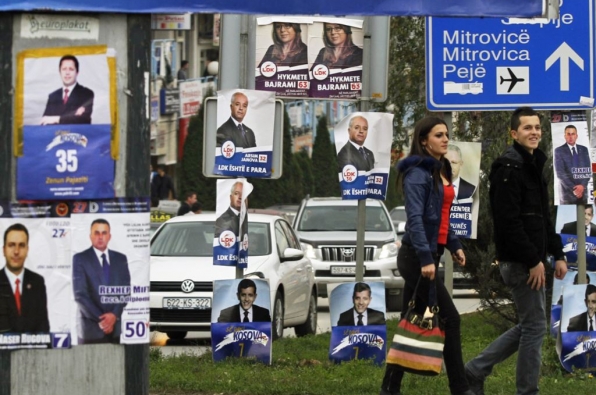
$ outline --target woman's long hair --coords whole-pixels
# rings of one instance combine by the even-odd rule
[[[272,37],[274,45],[272,55],[274,59],[278,59],[276,63],[285,61],[286,58],[294,56],[300,52],[303,43],[301,39],[301,31],[300,24],[296,23],[289,23],[292,27],[295,33],[295,37],[289,44],[289,51],[283,52],[284,44],[279,38],[277,34],[276,27],[277,23],[274,23],[272,30]]]
[[[325,46],[325,50],[323,58],[323,63],[325,64],[332,65],[339,61],[344,59],[348,57],[353,54],[357,47],[353,42],[352,37],[352,31],[350,26],[346,25],[339,24],[346,35],[346,41],[342,47],[337,47],[332,44],[329,40],[326,33],[326,28],[328,24],[324,22],[323,27],[323,39]],[[339,54],[336,56],[336,48],[340,48]]]
[[[446,122],[442,119],[435,116],[426,116],[418,121],[415,125],[408,157],[415,156],[420,157],[420,161],[415,165],[418,165],[427,158],[432,158],[432,156],[422,144],[423,140],[427,139],[429,134],[434,127],[438,125],[443,125],[447,126]],[[434,166],[432,172],[435,186],[435,190],[439,188],[439,183],[442,183],[441,178],[441,169],[450,169],[447,171],[443,171],[443,174],[448,180],[450,184],[452,180],[451,175],[450,166],[447,160],[443,156],[440,161],[442,166]],[[398,189],[402,188],[403,174],[401,173],[398,175],[397,184]]]

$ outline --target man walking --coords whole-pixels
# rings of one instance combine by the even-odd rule
[[[518,352],[516,376],[517,395],[537,394],[541,362],[541,347],[546,330],[545,271],[547,253],[555,256],[555,278],[562,279],[567,271],[560,236],[555,233],[554,225],[550,219],[548,190],[543,171],[547,157],[538,147],[541,137],[541,125],[538,113],[529,107],[521,107],[512,114],[510,132],[514,142],[492,165],[490,176],[490,187],[489,194],[494,226],[494,234],[500,273],[506,285],[511,288],[519,319],[518,324],[500,336],[475,358],[466,364],[466,374],[472,391],[477,395],[484,394],[483,386],[485,378],[491,373],[493,366]]]

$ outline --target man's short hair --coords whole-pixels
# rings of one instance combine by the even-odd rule
[[[360,115],[357,115],[353,117],[349,120],[349,123],[348,128],[352,128],[353,124],[353,122],[357,119],[362,119],[366,121],[368,125],[368,121],[364,116]]]
[[[238,284],[237,291],[238,294],[240,294],[242,289],[246,289],[252,286],[256,295],[257,289],[255,282],[253,280],[245,278],[246,279],[242,279]]]
[[[197,195],[197,193],[193,191],[190,191],[186,192],[184,196],[184,200],[188,200],[190,198],[194,195]]]
[[[25,233],[27,237],[27,244],[29,240],[29,234],[27,229],[24,225],[19,223],[15,223],[7,228],[4,233],[3,245],[5,246],[6,244],[8,232],[9,233],[12,231],[21,231]]]
[[[106,225],[111,229],[109,222],[107,220],[100,218],[94,220],[91,225],[91,229],[95,224],[104,224]]]
[[[538,116],[540,119],[540,116],[537,111],[530,107],[520,107],[514,111],[511,117],[510,126],[511,130],[516,130],[520,127],[521,122],[520,118],[524,116]]]
[[[196,202],[192,204],[190,208],[190,211],[195,212],[202,209],[202,205],[198,202]]]
[[[235,188],[236,185],[239,184],[243,185],[243,182],[239,181],[238,181],[234,183],[231,188],[230,192],[230,196],[232,196],[234,194]]]
[[[585,296],[585,300],[587,301],[589,295],[596,293],[596,285],[590,284],[589,283],[586,287]]]
[[[243,92],[237,91],[231,97],[230,105],[231,104],[233,104],[235,100],[236,96],[240,95],[244,96],[247,100],[248,102],[248,97]]]
[[[352,299],[353,299],[356,297],[356,293],[366,291],[368,291],[370,297],[372,294],[371,289],[369,285],[367,283],[361,282],[357,282],[354,287]]]
[[[576,126],[575,126],[572,124],[565,126],[564,131],[568,129],[572,129],[576,130],[577,133],[577,129]]]
[[[76,69],[77,73],[79,72],[79,64],[78,60],[75,56],[71,55],[66,55],[62,57],[59,62],[59,71],[61,68],[61,66],[64,60],[69,60],[73,61]]]
[[[592,204],[583,204],[580,206],[583,206],[584,210],[585,212],[585,210],[589,209],[593,212],[591,213],[594,214],[594,209]]]
[[[575,285],[579,283],[579,273],[577,273],[574,277],[573,284]],[[590,278],[588,274],[586,272],[586,284],[590,284]]]
[[[181,66],[182,68],[186,66],[189,62],[188,60],[182,60],[181,62]]]
[[[448,144],[448,150],[454,151],[459,155],[460,161],[463,161],[463,158],[461,150],[457,145],[453,144]]]
[[[163,164],[159,164],[157,167],[158,170],[161,170],[165,172],[166,170],[166,166]]]

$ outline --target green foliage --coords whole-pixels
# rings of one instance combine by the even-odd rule
[[[284,338],[273,343],[272,366],[267,366],[248,359],[230,359],[224,362],[213,363],[210,351],[201,356],[183,356],[165,357],[157,351],[150,351],[150,394],[183,394],[296,395],[327,395],[378,394],[384,373],[384,366],[377,366],[369,361],[352,361],[339,364],[331,363],[328,358],[330,333],[300,338]],[[594,384],[587,374],[581,373],[571,375],[564,373],[558,366],[553,339],[546,339],[543,346],[543,366],[539,392],[543,395],[585,394],[594,393]],[[464,361],[470,360],[503,332],[487,323],[482,316],[476,313],[462,315],[461,328],[462,348]],[[514,356],[497,365],[485,382],[486,394],[503,395],[515,393],[516,357]],[[449,395],[447,376],[444,372],[437,377],[432,378],[406,374],[402,387],[402,394]],[[387,325],[387,338],[389,345],[397,326],[397,320],[388,320]]]
[[[188,131],[188,135],[185,142],[182,160],[180,165],[179,184],[179,196],[181,200],[187,191],[193,191],[197,192],[197,199],[201,203],[203,210],[215,210],[216,188],[216,180],[213,178],[208,178],[203,175],[203,170],[202,166],[203,160],[203,140],[204,128],[203,124],[204,112],[204,102],[197,115],[193,116],[190,120]]]
[[[319,197],[336,196],[340,196],[340,192],[337,169],[337,156],[335,148],[331,142],[329,131],[327,127],[327,119],[324,117],[319,117],[317,125],[317,131],[314,143],[312,155],[312,164],[314,183],[315,196]]]
[[[403,205],[403,195],[399,194],[396,189],[397,171],[394,166],[391,166],[389,176],[385,204],[388,210],[390,210],[397,206]]]
[[[303,192],[305,196],[308,194],[312,196],[314,195],[314,179],[311,159],[306,151],[301,151],[301,152],[294,154],[302,173],[302,186]]]

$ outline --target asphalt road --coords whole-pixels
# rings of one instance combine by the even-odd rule
[[[209,332],[189,332],[187,336],[184,340],[170,340],[165,333],[155,331],[151,333],[151,346],[159,347],[164,356],[183,354],[191,354],[200,355],[209,351],[211,345]],[[460,314],[470,313],[475,311],[480,307],[480,302],[474,290],[454,290],[454,297],[455,304]],[[331,332],[331,325],[329,311],[328,298],[318,298],[318,328],[317,333]],[[290,337],[295,336],[294,328],[286,328],[284,332],[284,337]],[[388,313],[387,318],[397,318],[400,313]]]

